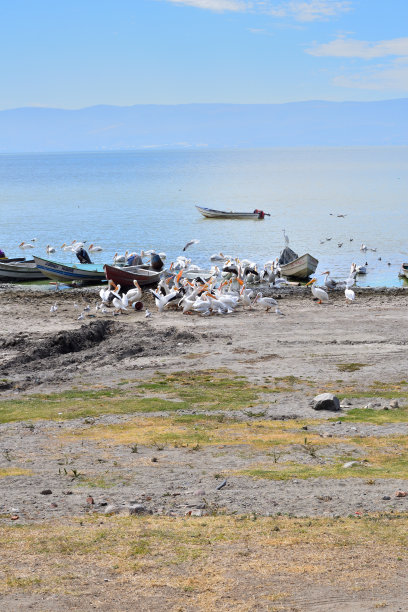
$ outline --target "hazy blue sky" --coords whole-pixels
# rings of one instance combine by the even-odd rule
[[[0,109],[30,106],[77,108],[98,104],[132,105],[142,103],[167,104],[198,102],[275,103],[315,99],[334,100],[376,100],[408,96],[408,0],[42,0],[2,0],[0,4]]]

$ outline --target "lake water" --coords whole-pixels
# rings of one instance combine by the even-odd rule
[[[167,264],[181,254],[184,245],[191,237],[201,240],[186,252],[198,266],[210,267],[209,255],[218,252],[250,259],[260,264],[277,256],[283,246],[283,227],[290,238],[290,245],[299,255],[308,252],[319,259],[318,273],[328,269],[334,278],[345,278],[353,261],[359,264],[368,263],[369,273],[357,284],[375,286],[400,286],[403,282],[397,278],[401,263],[408,260],[407,216],[408,210],[408,147],[369,147],[365,148],[288,148],[241,150],[158,150],[78,153],[0,155],[0,245],[9,257],[21,255],[19,243],[37,238],[34,254],[45,255],[45,245],[50,244],[59,248],[53,258],[63,261],[72,261],[72,255],[60,250],[60,246],[75,239],[101,245],[105,251],[92,257],[95,262],[111,261],[115,252],[136,251],[153,248],[167,253]],[[263,221],[221,220],[203,219],[194,204],[220,209],[250,211],[258,207],[272,214]],[[377,251],[360,252],[361,242]]]

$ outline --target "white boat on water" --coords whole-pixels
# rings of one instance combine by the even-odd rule
[[[280,265],[281,271],[281,275],[285,277],[291,277],[299,279],[305,279],[312,275],[315,271],[318,264],[318,260],[309,254],[307,253],[295,259],[284,265]]]
[[[256,210],[252,212],[226,211],[222,211],[203,207],[196,205],[197,210],[206,218],[231,219],[255,219],[262,220],[266,216],[270,216],[270,214],[265,212],[261,210]]]

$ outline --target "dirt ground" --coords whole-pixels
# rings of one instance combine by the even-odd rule
[[[18,516],[18,525],[69,524],[74,519],[110,514],[116,516],[128,515],[132,504],[138,513],[154,517],[240,516],[318,518],[335,519],[382,513],[407,513],[408,497],[395,497],[396,490],[408,491],[406,478],[326,477],[276,479],[254,478],[250,471],[257,467],[290,461],[308,468],[322,465],[339,455],[361,462],[365,452],[350,441],[360,438],[364,441],[405,438],[408,422],[392,422],[380,425],[364,422],[338,422],[348,411],[371,403],[378,411],[388,407],[391,398],[380,391],[358,398],[358,392],[407,380],[408,290],[356,290],[356,302],[346,305],[343,292],[331,292],[329,304],[317,305],[307,288],[294,288],[272,292],[285,316],[257,308],[223,316],[202,317],[169,310],[159,315],[148,292],[143,295],[144,309],[117,316],[96,311],[98,288],[44,291],[2,287],[0,291],[2,322],[0,333],[0,412],[9,400],[23,400],[65,391],[107,388],[131,393],[132,381],[151,381],[155,376],[183,372],[220,372],[222,377],[241,376],[255,387],[293,378],[297,393],[286,387],[279,393],[261,394],[251,409],[227,409],[220,415],[237,428],[291,423],[289,430],[299,441],[275,452],[273,445],[248,444],[245,436],[234,443],[203,444],[195,453],[190,446],[137,442],[136,452],[128,440],[122,443],[112,432],[125,430],[149,419],[170,418],[168,413],[102,414],[93,417],[55,420],[19,420],[0,424],[0,469],[17,469],[0,480],[0,522],[10,530],[10,516]],[[48,597],[22,588],[0,593],[0,609],[84,610],[94,607],[104,610],[209,609],[242,610],[406,610],[407,579],[404,572],[380,570],[378,579],[370,591],[309,579],[283,577],[291,595],[275,603],[251,592],[251,598],[213,604],[171,597],[146,600],[136,609],[117,584],[111,586],[118,599],[98,597],[99,604],[91,604],[96,589],[80,601],[74,594]],[[311,400],[316,393],[332,389],[334,384],[344,396],[352,389],[350,404],[338,413],[312,410]],[[316,441],[316,446],[298,443],[303,435]],[[183,407],[172,418],[197,413]],[[88,304],[83,320],[77,318]],[[153,314],[147,319],[146,308]]]

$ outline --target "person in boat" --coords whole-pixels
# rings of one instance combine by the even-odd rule
[[[266,214],[267,215],[270,216],[270,214],[264,212],[263,210],[255,209],[254,212],[254,214],[258,214],[258,219],[264,219]]]
[[[79,260],[79,262],[83,264],[88,263],[86,264],[91,264],[92,262],[87,251],[82,247],[77,251],[76,250],[76,255]]]
[[[0,259],[7,259],[5,252],[0,248]]]

